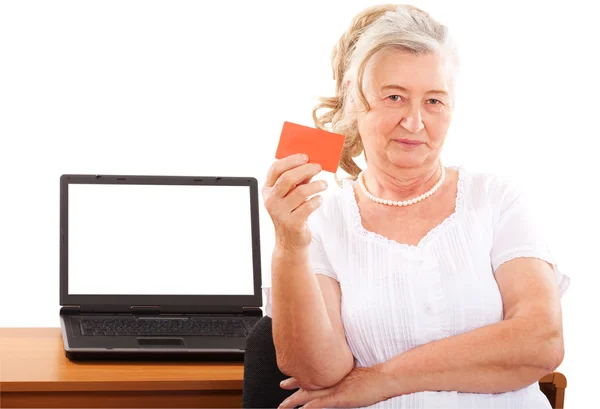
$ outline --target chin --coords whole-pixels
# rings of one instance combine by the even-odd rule
[[[403,154],[399,155],[397,154],[388,155],[388,160],[395,166],[402,168],[412,168],[422,166],[425,161],[425,157],[421,155],[415,155]]]

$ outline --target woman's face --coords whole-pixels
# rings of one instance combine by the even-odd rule
[[[408,168],[427,167],[433,166],[439,157],[452,116],[452,103],[450,71],[444,59],[434,54],[422,55],[418,56],[398,49],[384,49],[373,55],[365,68],[363,83],[364,94],[370,105],[370,111],[359,114],[357,119],[359,132],[361,136],[369,164],[385,169],[392,167]]]

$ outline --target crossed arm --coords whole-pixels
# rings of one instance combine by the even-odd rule
[[[374,367],[379,374],[389,397],[423,391],[454,391],[478,393],[500,393],[522,388],[535,382],[558,367],[563,359],[562,317],[560,303],[560,297],[551,265],[541,260],[527,257],[514,259],[503,264],[497,269],[495,276],[502,296],[504,309],[504,320],[466,333],[432,342],[410,350]],[[343,377],[330,384],[318,386],[327,387],[340,381]]]
[[[535,382],[558,367],[562,361],[564,355],[560,298],[551,265],[541,260],[533,258],[518,258],[505,263],[498,268],[495,275],[502,296],[504,308],[504,320],[469,332],[423,345],[401,354],[378,366],[384,377],[390,381],[395,395],[423,391],[456,391],[478,393],[500,393],[522,388]]]

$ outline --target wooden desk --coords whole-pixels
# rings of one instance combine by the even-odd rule
[[[150,407],[170,408],[183,407],[241,407],[243,380],[243,363],[222,363],[216,364],[197,362],[157,363],[141,363],[95,362],[75,363],[65,358],[60,328],[0,328],[0,408],[23,407],[133,408]],[[553,408],[563,408],[566,379],[563,374],[555,372],[540,379],[540,388],[548,396]]]
[[[243,362],[209,363],[205,362],[145,363],[94,362],[76,363],[65,357],[60,328],[0,328],[0,407],[42,407],[46,408],[61,407],[97,408],[188,407],[241,407],[243,382]]]

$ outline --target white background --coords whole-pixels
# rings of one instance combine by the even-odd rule
[[[376,1],[269,2],[265,1],[16,1],[0,1],[0,326],[58,326],[59,175],[65,173],[255,176],[261,185],[273,159],[283,120],[312,125],[311,111],[318,95],[331,95],[334,87],[329,60],[331,49],[357,12]],[[600,46],[596,2],[582,0],[565,2],[507,1],[414,1],[453,29],[463,57],[456,112],[443,155],[446,164],[462,164],[470,171],[495,171],[525,187],[544,223],[548,242],[562,270],[572,277],[571,287],[563,299],[566,356],[559,370],[568,375],[567,408],[590,407],[596,400],[594,379],[600,363],[596,346],[597,323],[599,222],[597,192],[600,87],[598,53]],[[270,255],[274,241],[270,218],[261,204],[261,222],[264,281],[269,281]],[[336,190],[332,174],[322,174]]]

